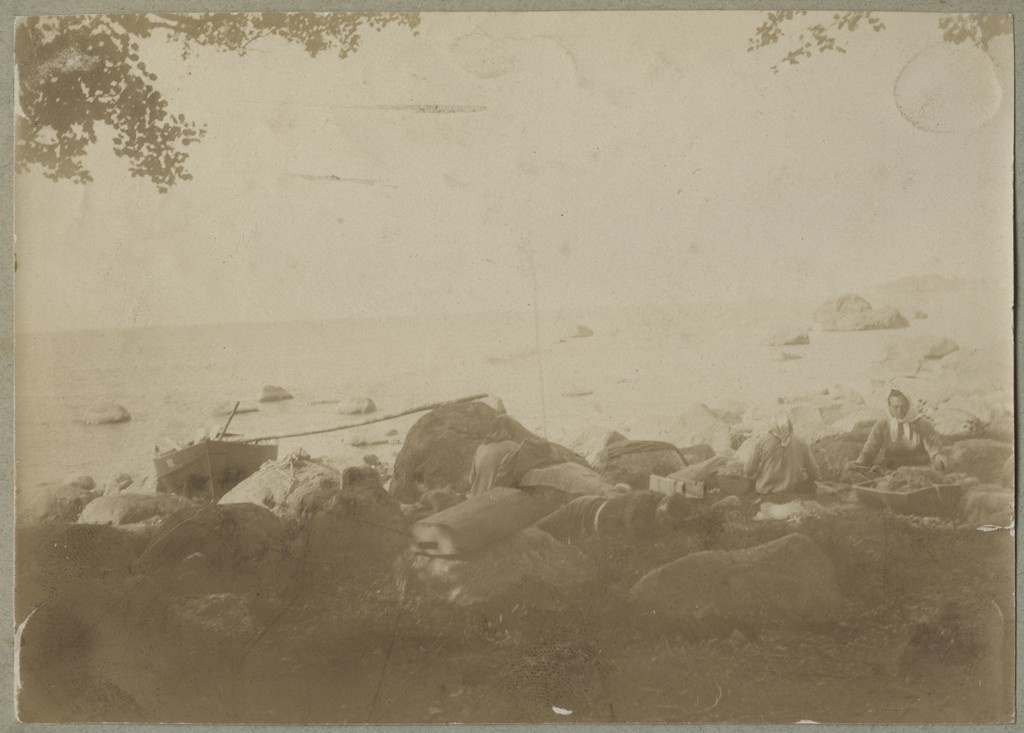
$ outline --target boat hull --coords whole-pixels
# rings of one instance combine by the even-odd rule
[[[215,503],[234,486],[257,471],[267,461],[276,460],[279,446],[227,441],[204,441],[188,447],[157,456],[154,460],[157,479],[157,491],[176,494],[187,498]]]

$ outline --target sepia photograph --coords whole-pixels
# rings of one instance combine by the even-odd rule
[[[15,17],[13,32],[14,619],[9,620],[16,719],[25,723],[368,724],[1009,724],[1015,717],[1014,16],[959,12],[647,10],[515,12],[169,12]]]

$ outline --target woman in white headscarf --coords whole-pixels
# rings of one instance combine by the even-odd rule
[[[947,460],[940,437],[928,420],[918,415],[910,399],[905,392],[891,387],[886,394],[886,409],[889,417],[878,421],[873,427],[855,464],[886,469],[909,465],[930,465],[937,470],[946,470]]]
[[[788,493],[815,495],[819,471],[812,455],[806,444],[794,434],[789,416],[781,412],[776,415],[768,432],[757,441],[745,467],[745,475],[755,480],[755,490],[761,495]]]

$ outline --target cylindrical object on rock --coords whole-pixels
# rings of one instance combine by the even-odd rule
[[[559,502],[552,494],[546,494],[543,498],[523,490],[498,487],[490,491],[470,498],[463,502],[416,523],[411,529],[414,552],[435,556],[462,556],[478,551],[523,529],[551,512]]]

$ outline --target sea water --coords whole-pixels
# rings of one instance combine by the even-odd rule
[[[331,401],[370,396],[382,414],[483,392],[501,397],[511,415],[553,439],[567,442],[590,424],[615,427],[645,416],[670,415],[695,402],[732,409],[841,384],[868,391],[888,342],[915,332],[952,336],[966,349],[994,336],[967,313],[933,305],[929,320],[913,322],[909,329],[852,333],[812,333],[810,346],[775,348],[764,345],[773,332],[809,326],[814,305],[794,300],[790,303],[606,308],[587,312],[461,314],[280,323],[206,325],[16,334],[16,481],[20,490],[86,473],[102,485],[112,474],[124,472],[152,480],[155,446],[186,442],[204,428],[214,434],[227,418],[215,415],[216,407],[238,401],[255,406],[264,385],[281,385],[295,399],[260,405],[257,412],[235,416],[229,431],[253,437],[319,429],[362,419],[340,415]],[[129,423],[86,426],[79,420],[94,402],[120,403],[132,414]],[[282,452],[302,447],[317,455],[353,439],[349,431],[281,441]],[[418,415],[368,428],[370,438],[384,439],[388,430],[406,431]],[[595,331],[590,338],[571,338],[579,324]],[[777,362],[780,350],[801,358]]]

